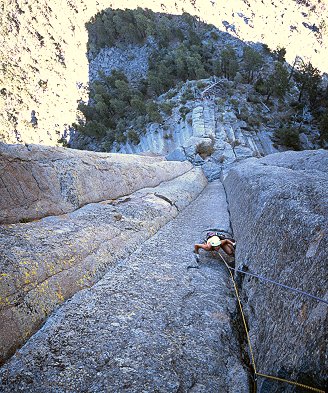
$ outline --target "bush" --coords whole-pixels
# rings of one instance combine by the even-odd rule
[[[293,127],[285,127],[277,129],[274,132],[274,140],[279,144],[286,147],[290,148],[294,150],[300,150],[300,145],[299,130]]]
[[[262,44],[263,50],[264,52],[268,54],[272,54],[272,52],[270,48],[267,44]]]
[[[234,107],[238,107],[239,103],[239,100],[235,99],[232,98],[230,101],[230,102]]]
[[[212,40],[213,40],[217,41],[219,37],[217,33],[213,31],[210,33],[210,35]]]
[[[169,99],[174,98],[177,93],[176,89],[172,89],[166,93],[166,98]]]
[[[173,115],[172,114],[172,112],[174,105],[174,103],[167,101],[165,102],[160,105],[160,109],[166,114],[169,116]]]
[[[140,142],[140,138],[138,134],[134,129],[130,129],[127,134],[128,141],[129,139],[134,145],[138,145]]]
[[[207,84],[201,81],[198,81],[196,85],[197,88],[201,90],[205,88],[207,85]]]
[[[164,122],[163,121],[163,119],[159,111],[159,107],[158,106],[155,102],[151,101],[147,103],[146,108],[147,113],[151,122],[160,123]]]
[[[297,110],[303,110],[303,109],[305,105],[303,102],[294,101],[293,100],[290,104],[291,107],[296,109]]]
[[[326,113],[321,117],[319,125],[320,134],[320,138],[322,142],[327,142],[328,140],[328,114]]]
[[[202,143],[197,144],[196,149],[196,153],[197,153],[204,159],[207,157],[211,156],[214,152],[214,138],[212,139],[211,137],[211,141],[210,143],[205,141],[201,142]]]
[[[179,111],[181,114],[182,119],[185,120],[186,116],[190,111],[191,110],[187,107],[185,106],[181,106],[183,107],[180,107]]]
[[[267,87],[262,77],[259,77],[256,81],[254,85],[254,88],[256,92],[263,95],[267,94]]]
[[[185,100],[192,100],[194,99],[194,95],[191,89],[189,87],[182,95],[182,99]]]
[[[257,95],[253,94],[250,93],[247,97],[247,102],[255,103],[256,104],[261,103],[261,101]]]

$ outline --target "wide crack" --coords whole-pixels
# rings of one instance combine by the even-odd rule
[[[249,386],[249,393],[256,392],[256,381],[254,373],[254,369],[252,364],[248,350],[248,342],[243,320],[239,306],[237,298],[235,300],[235,311],[230,314],[232,330],[237,342],[239,343],[240,355],[241,363],[247,371]],[[233,226],[230,217],[229,202],[226,190],[223,181],[221,181],[225,193],[226,199],[226,204],[229,217],[229,224],[231,231],[232,235],[234,234],[233,230]],[[239,293],[241,293],[242,287],[242,280],[238,280],[236,276],[235,277],[237,288]],[[247,325],[247,318],[245,315],[246,323]],[[236,267],[238,264],[236,262]]]

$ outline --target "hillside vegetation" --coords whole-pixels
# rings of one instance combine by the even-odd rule
[[[102,48],[114,46],[126,47],[130,45],[149,45],[152,49],[148,62],[148,71],[146,77],[136,82],[131,80],[120,70],[113,70],[110,75],[100,72],[98,79],[90,83],[90,91],[89,102],[80,102],[79,108],[83,115],[78,123],[72,126],[81,134],[92,138],[99,150],[110,151],[114,142],[123,143],[128,140],[138,144],[149,123],[164,124],[166,116],[170,115],[174,106],[179,105],[182,118],[189,109],[183,105],[199,94],[203,86],[200,82],[195,89],[185,89],[178,102],[170,100],[177,94],[176,87],[181,89],[181,83],[190,80],[197,80],[215,76],[235,81],[235,88],[238,89],[238,83],[251,84],[255,93],[270,106],[271,100],[278,99],[283,105],[285,97],[292,89],[297,91],[297,98],[293,101],[289,100],[291,115],[276,128],[275,135],[275,142],[296,150],[300,149],[299,136],[303,123],[304,107],[311,109],[313,123],[320,133],[320,142],[323,147],[328,139],[328,89],[322,87],[319,70],[299,58],[292,67],[285,62],[285,48],[278,48],[272,50],[267,46],[249,46],[236,39],[236,45],[226,43],[219,31],[212,26],[200,22],[197,18],[185,13],[180,16],[157,14],[149,10],[139,8],[135,10],[116,10],[108,9],[96,15],[87,25],[89,35],[88,52],[89,58],[94,58]],[[158,101],[158,97],[166,93],[164,100]]]

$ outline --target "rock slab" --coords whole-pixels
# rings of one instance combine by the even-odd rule
[[[37,145],[8,145],[0,143],[0,223],[11,223],[24,222],[52,215],[57,215],[70,212],[88,203],[117,198],[145,187],[152,187],[181,175],[191,169],[192,165],[187,162],[169,162],[160,157],[154,157],[88,152],[62,148],[49,147]]]
[[[249,271],[328,300],[327,284],[328,216],[328,151],[316,151],[290,152],[274,154],[261,159],[250,159],[230,170],[224,182],[228,197],[232,224],[237,242],[236,260],[244,270]],[[242,288],[241,294],[248,323],[258,372],[264,373],[292,380],[324,390],[327,383],[327,358],[326,353],[328,320],[327,313],[327,304],[248,276],[238,275]],[[261,379],[259,381],[261,392],[294,391],[294,387]]]
[[[220,183],[212,182],[203,192],[199,198],[137,249],[132,255],[114,267],[110,268],[104,278],[91,288],[80,292],[60,307],[39,332],[32,337],[0,371],[1,388],[3,392],[21,391],[34,393],[56,391],[75,392],[101,392],[108,391],[129,393],[142,392],[188,392],[211,393],[224,392],[245,393],[249,391],[246,371],[241,364],[239,346],[232,328],[231,317],[236,311],[236,304],[228,273],[220,261],[202,253],[199,270],[187,267],[196,265],[192,252],[194,242],[199,240],[202,229],[219,225],[225,227],[230,226],[224,190]]]
[[[0,365],[35,332],[54,309],[79,290],[89,287],[102,277],[108,268],[135,250],[141,243],[151,236],[162,226],[174,217],[194,199],[198,196],[207,183],[206,179],[201,170],[192,170],[177,178],[154,188],[146,188],[122,198],[89,204],[71,213],[55,217],[48,217],[32,223],[0,226],[0,247],[2,251],[0,257]]]

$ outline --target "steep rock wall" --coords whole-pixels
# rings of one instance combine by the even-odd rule
[[[89,204],[71,213],[55,217],[49,217],[30,223],[0,226],[0,321],[0,365],[37,330],[48,315],[60,304],[80,290],[91,286],[102,277],[108,268],[126,257],[157,231],[160,227],[173,218],[201,192],[207,183],[206,179],[201,170],[191,170],[179,177],[153,188],[145,188],[126,197]]]
[[[6,145],[0,143],[0,223],[14,223],[20,221],[24,222],[33,219],[70,212],[88,203],[109,199],[114,199],[131,193],[141,188],[155,186],[162,182],[181,175],[191,169],[192,165],[187,162],[168,162],[159,157],[153,157],[98,153],[80,151],[62,148],[46,147],[35,145]]]
[[[314,65],[323,71],[328,71],[327,56],[327,33],[319,27],[321,22],[327,20],[327,8],[323,1],[255,1],[215,2],[208,0],[156,2],[148,0],[100,0],[96,2],[83,0],[55,1],[37,0],[32,3],[25,1],[5,1],[0,6],[0,58],[2,65],[0,72],[0,140],[10,143],[22,142],[55,145],[59,137],[76,119],[77,101],[82,98],[87,99],[86,89],[89,78],[89,67],[86,55],[88,37],[84,24],[99,11],[109,7],[116,8],[126,8],[147,7],[156,12],[179,14],[185,11],[243,40],[266,43],[272,48],[284,45],[287,49],[286,59],[291,63],[296,55],[306,56]]]
[[[273,154],[261,159],[251,159],[230,170],[225,180],[225,185],[228,197],[233,229],[237,242],[236,260],[238,265],[247,271],[255,273],[328,300],[327,284],[328,216],[328,152],[323,150],[317,151],[289,152]],[[308,385],[324,389],[327,368],[326,349],[327,327],[327,304],[258,280],[249,276],[238,275],[242,289],[241,293],[248,323],[258,372],[298,381]],[[290,391],[288,385],[281,385],[260,379],[259,382],[264,391]]]

